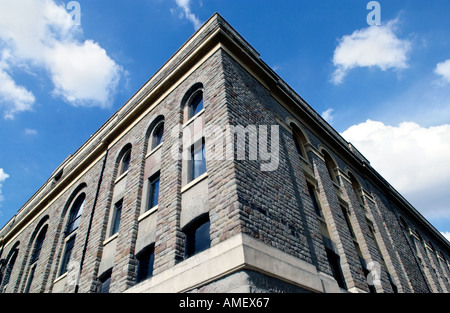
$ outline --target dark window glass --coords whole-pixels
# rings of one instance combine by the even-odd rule
[[[159,173],[151,178],[150,177],[149,184],[149,202],[148,209],[150,209],[158,205],[159,191],[159,184],[160,178]]]
[[[293,130],[294,141],[296,148],[297,152],[304,158],[306,159],[307,157],[306,153],[304,149],[304,145],[306,144],[306,139],[302,132],[298,129],[298,127],[292,124],[291,123]]]
[[[3,286],[8,284],[10,279],[11,274],[14,267],[15,261],[16,261],[19,250],[16,248],[11,255],[9,259],[5,274],[4,278],[1,285]],[[0,278],[1,280],[1,275]]]
[[[327,248],[326,249],[326,253],[327,257],[333,276],[336,280],[340,288],[346,289],[346,286],[344,278],[342,272],[340,264],[339,256],[331,250]]]
[[[138,262],[138,268],[137,272],[136,283],[138,283],[145,280],[149,278],[153,275],[154,253],[154,246],[152,246],[147,248],[137,256]]]
[[[156,147],[160,144],[161,144],[163,140],[164,124],[163,122],[160,122],[156,127],[152,135],[152,149]]]
[[[30,262],[31,262],[31,264],[36,262],[39,258],[40,253],[46,234],[47,230],[47,226],[45,226],[40,232],[36,239],[33,251]]]
[[[200,252],[209,248],[210,246],[210,233],[209,235],[210,227],[210,223],[209,218],[205,218],[207,219],[202,219],[195,223],[191,226],[185,231],[186,236],[185,249],[185,253],[186,257],[189,257]]]
[[[60,274],[61,275],[67,272],[71,257],[75,241],[75,236],[72,236],[66,243],[66,245],[65,250],[63,255],[61,267]]]
[[[347,209],[342,206],[341,207],[342,213],[344,217],[349,230],[352,237],[352,238],[356,239],[356,237],[351,224],[347,211]]]
[[[398,289],[393,280],[392,275],[391,277],[390,273],[387,273],[390,284],[393,291],[393,293],[398,293]]]
[[[121,200],[115,204],[114,215],[112,222],[111,232],[111,236],[117,233],[119,229],[120,221],[121,217],[122,205],[123,201]]]
[[[311,198],[312,203],[315,211],[317,215],[321,216],[322,215],[320,209],[316,195],[314,186],[310,185],[312,184],[307,183],[308,191]]]
[[[109,293],[111,278],[111,272],[107,272],[100,280],[101,285],[100,283],[99,293]]]
[[[124,155],[121,161],[121,167],[120,174],[122,174],[126,172],[128,170],[130,162],[131,152],[129,149]]]
[[[358,256],[358,257],[360,261],[361,265],[364,275],[366,278],[370,276],[368,275],[372,275],[370,271],[367,268],[367,266],[365,260],[360,256]],[[376,290],[374,285],[372,284],[368,284],[369,292],[372,293],[376,293]]]
[[[34,279],[34,275],[36,267],[36,265],[35,265],[31,268],[30,272],[26,287],[24,291],[24,293],[29,293],[33,279]]]
[[[203,94],[204,93],[200,92],[195,95],[190,104],[190,117],[192,117],[199,113],[203,108]]]
[[[83,210],[84,207],[85,195],[84,193],[78,197],[75,201],[70,211],[70,213],[66,231],[66,236],[70,234],[73,231],[78,228]]]
[[[202,143],[201,148],[194,144],[191,148],[191,160],[190,179],[191,181],[202,175],[202,174],[206,172],[206,166],[205,147],[205,143],[203,140]]]

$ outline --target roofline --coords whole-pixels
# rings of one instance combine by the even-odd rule
[[[450,244],[441,233],[437,230],[398,192],[379,174],[359,152],[352,151],[350,144],[335,130],[300,96],[271,69],[260,57],[259,53],[216,12],[191,36],[135,94],[119,109],[73,154],[56,168],[67,170],[60,182],[50,189],[46,188],[52,180],[52,176],[18,211],[0,230],[0,234],[6,231],[0,241],[10,240],[33,216],[37,216],[41,211],[67,187],[71,185],[72,180],[99,159],[110,144],[126,130],[128,124],[137,117],[141,116],[145,110],[145,104],[156,99],[164,93],[165,87],[170,86],[177,82],[190,67],[195,64],[212,49],[220,44],[229,51],[233,53],[233,57],[238,59],[253,71],[252,75],[256,75],[272,93],[282,100],[285,107],[289,112],[296,111],[301,112],[307,123],[320,133],[338,151],[359,166],[360,170],[367,175],[400,205],[398,209],[403,210],[415,217],[424,227],[430,229],[431,233],[450,251]],[[25,214],[15,225],[15,219],[25,212]],[[39,202],[33,208],[29,208],[35,200]],[[9,225],[10,230],[4,229]]]

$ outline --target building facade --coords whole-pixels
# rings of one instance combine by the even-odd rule
[[[368,161],[321,118],[316,112],[261,60],[259,55],[220,15],[215,14],[174,54],[154,76],[81,147],[58,167],[50,178],[0,231],[0,290],[5,293],[58,292],[312,292],[442,293],[450,291],[450,243],[369,165]]]

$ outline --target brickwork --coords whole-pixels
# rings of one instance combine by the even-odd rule
[[[353,149],[263,63],[255,51],[218,15],[214,15],[168,62],[162,69],[93,136],[58,168],[52,177],[0,232],[1,292],[99,292],[108,281],[110,292],[171,289],[168,284],[186,271],[204,267],[204,273],[214,272],[218,251],[240,258],[235,239],[245,235],[253,240],[254,247],[245,247],[244,262],[238,266],[231,265],[233,260],[223,260],[216,265],[223,271],[200,282],[191,276],[193,283],[185,282],[182,291],[203,292],[241,291],[250,292],[305,292],[309,291],[374,292],[450,292],[450,244],[374,171],[363,157]],[[278,139],[277,167],[273,170],[262,171],[261,141],[254,141],[246,134],[246,158],[240,159],[235,149],[231,158],[212,158],[208,148],[218,143],[218,134],[212,128],[226,129],[231,126],[247,130],[268,126],[270,150],[275,151],[271,139]],[[203,137],[207,148],[206,173],[193,182],[187,181],[188,161],[174,157],[174,152],[184,152],[191,148],[181,140],[183,130],[196,129],[194,136]],[[185,256],[186,235],[184,227],[204,214],[208,216],[210,249],[190,257]],[[154,247],[153,276],[142,283],[136,284],[139,263],[137,255],[148,246]],[[186,114],[186,100],[197,88],[202,90],[204,109],[188,122]],[[156,172],[160,173],[158,206],[147,211],[148,178]],[[66,232],[74,202],[82,195],[86,196],[78,227],[70,233]],[[148,143],[155,121],[164,121],[163,143],[152,152]],[[298,155],[292,128],[293,123],[306,137],[305,156]],[[122,207],[118,233],[111,233],[116,203],[122,200]],[[47,232],[37,260],[32,260],[38,236],[44,228]],[[224,133],[223,151],[235,144],[240,134]],[[129,166],[125,173],[120,172],[122,156],[129,147],[132,151]],[[74,242],[67,273],[62,267],[70,242]],[[308,184],[317,192],[318,209],[313,201]],[[338,287],[338,272],[342,273],[344,286]],[[373,285],[369,277],[381,282]],[[263,256],[264,262],[251,256]],[[338,259],[332,261],[330,250]],[[258,159],[249,158],[254,153]]]

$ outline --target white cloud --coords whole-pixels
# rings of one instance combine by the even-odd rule
[[[34,129],[32,129],[26,128],[24,131],[25,134],[28,135],[37,135],[38,133],[38,131]]]
[[[198,17],[194,14],[192,13],[190,4],[190,0],[176,0],[177,6],[183,10],[184,17],[192,23],[196,31],[200,28],[202,24]],[[182,17],[182,15],[179,16]]]
[[[333,118],[332,112],[333,114],[334,109],[330,108],[328,109],[321,114],[322,118],[324,118],[331,126],[334,116]]]
[[[9,178],[9,175],[4,172],[3,168],[0,168],[0,201],[1,203],[4,199],[4,198],[2,194],[2,186],[4,181],[8,178]]]
[[[408,67],[407,60],[407,54],[411,47],[410,41],[399,39],[394,32],[397,20],[392,20],[383,25],[377,26],[372,26],[355,31],[350,35],[346,35],[339,39],[339,43],[334,52],[333,63],[336,69],[332,76],[332,82],[335,84],[340,84],[351,69],[358,67],[377,67],[382,70],[393,69],[403,69]]]
[[[96,105],[103,107],[108,107],[111,103],[110,99],[114,92],[120,78],[121,68],[111,59],[107,55],[106,51],[93,41],[88,40],[81,44],[77,42],[63,43],[56,43],[53,49],[49,50],[46,55],[48,68],[55,86],[54,93],[63,97],[68,103],[84,105],[86,103]]]
[[[434,72],[442,77],[443,80],[449,83],[450,83],[450,59],[449,59],[445,61],[437,64]]]
[[[54,86],[53,94],[61,97],[66,101],[75,105],[87,105],[108,106],[122,72],[122,68],[113,61],[99,44],[89,40],[81,41],[77,39],[82,33],[82,29],[74,23],[71,16],[66,10],[63,3],[59,6],[52,0],[0,0],[0,50],[2,57],[0,61],[0,79],[7,82],[7,87],[0,88],[0,100],[5,112],[5,117],[12,118],[15,113],[32,109],[35,100],[33,94],[24,87],[14,81],[13,76],[8,74],[21,65],[31,69],[46,69]],[[18,95],[16,102],[11,103],[10,98]]]
[[[16,84],[16,83],[8,73],[0,68],[0,108],[3,108],[4,114],[3,113],[4,118],[9,119],[13,119],[15,114],[19,112],[30,111],[35,101],[35,97],[32,92],[31,92],[24,87]]]
[[[450,243],[450,232],[441,232],[441,233]]]
[[[427,218],[450,217],[450,195],[449,191],[450,181],[450,124],[430,127],[423,127],[413,122],[404,122],[396,126],[390,126],[378,121],[366,120],[368,121],[351,127],[342,133],[343,137],[354,145],[371,163],[374,168]]]

